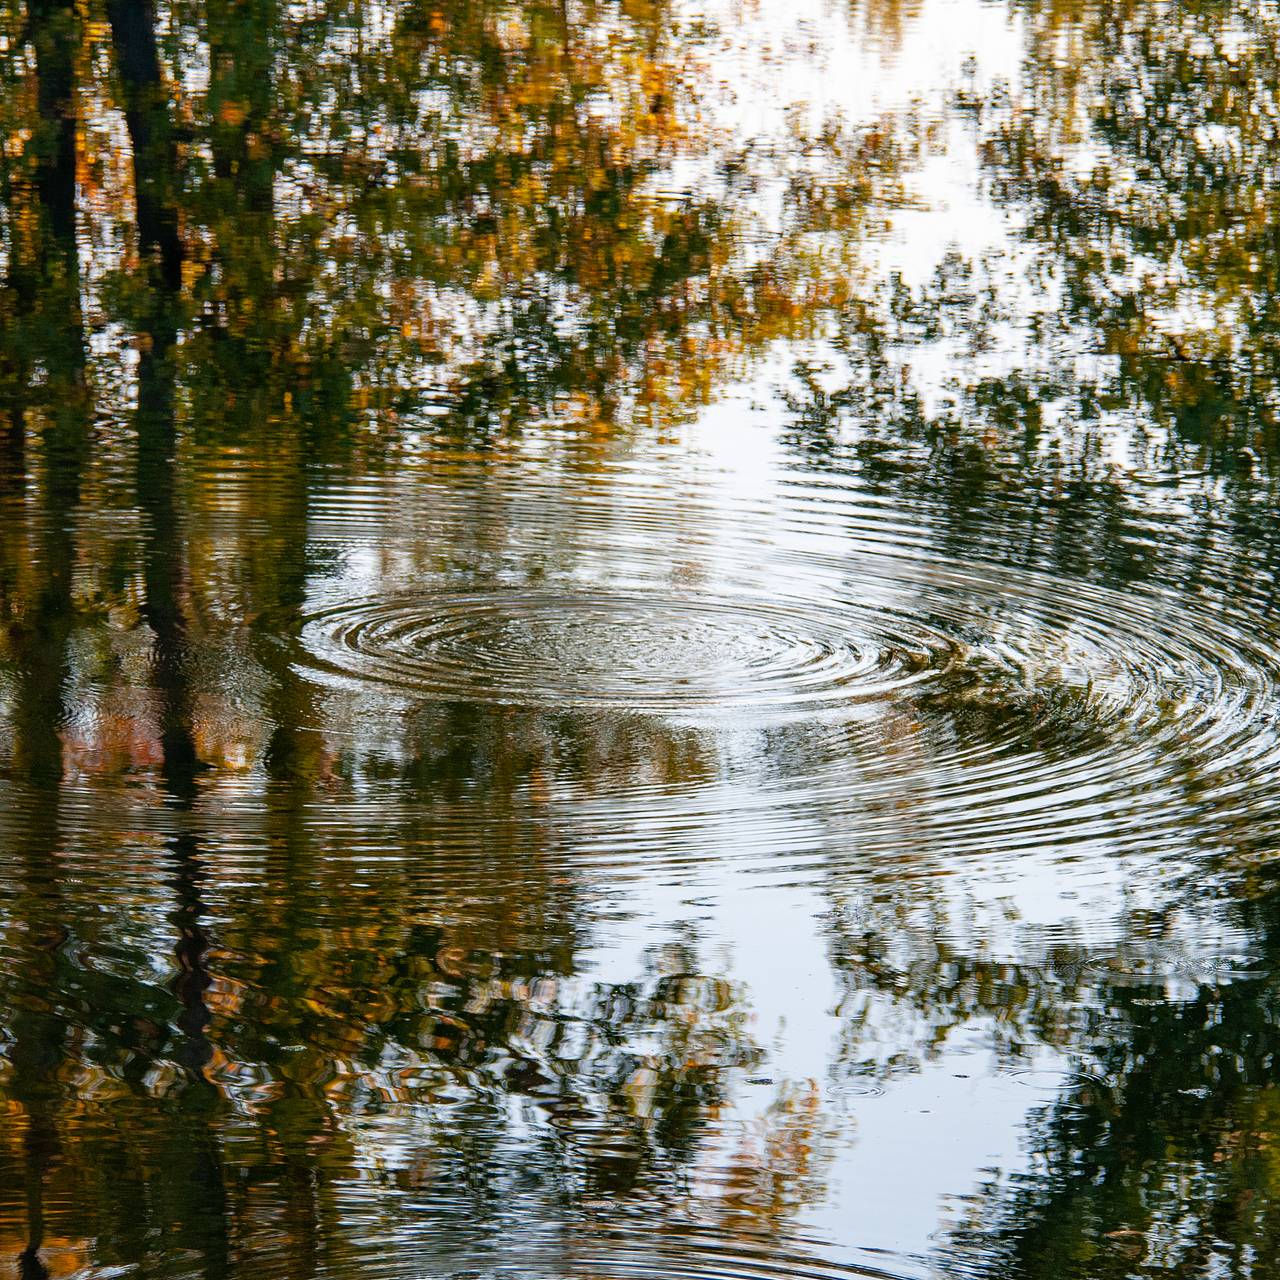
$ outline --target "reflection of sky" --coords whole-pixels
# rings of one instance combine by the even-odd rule
[[[959,82],[982,90],[999,81],[1015,81],[1022,61],[1021,24],[1004,5],[972,0],[925,0],[917,6],[907,6],[900,39],[874,39],[874,25],[860,23],[858,9],[822,0],[747,0],[723,0],[685,6],[715,31],[706,56],[715,88],[707,90],[714,117],[743,137],[782,138],[797,110],[803,122],[814,127],[835,118],[852,125],[869,124],[883,114],[918,105],[937,110],[943,97]]]

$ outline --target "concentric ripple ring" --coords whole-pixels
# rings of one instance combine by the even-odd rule
[[[828,616],[800,605],[664,595],[514,591],[483,594],[413,594],[339,606],[309,617],[303,639],[319,670],[343,677],[395,686],[418,697],[529,705],[555,704],[662,714],[698,709],[800,709],[883,695],[915,683],[956,657],[960,648],[944,634],[890,614],[845,608]]]
[[[647,716],[699,729],[789,727],[768,764],[743,742],[718,756],[722,779],[741,782],[733,801],[739,854],[762,867],[792,865],[807,853],[811,815],[852,824],[860,854],[898,859],[904,840],[955,856],[1004,850],[1064,852],[1099,838],[1113,851],[1194,845],[1212,850],[1245,809],[1257,840],[1269,841],[1272,823],[1248,803],[1253,786],[1280,766],[1275,693],[1280,687],[1280,657],[1246,612],[1213,609],[1194,596],[1147,585],[1124,590],[1023,568],[923,554],[831,555],[810,547],[783,551],[790,574],[771,573],[768,595],[746,560],[702,594],[650,579],[620,590],[581,581],[461,592],[415,588],[321,601],[303,619],[294,661],[321,684],[377,699],[380,692],[410,704],[453,701],[542,712],[568,710]],[[642,842],[664,861],[696,862],[723,808],[718,785],[696,771],[676,780],[623,754],[600,796],[562,777],[557,830],[579,832],[601,858],[625,796],[631,837],[618,856],[629,860]],[[902,830],[903,796],[912,797],[913,825]],[[474,816],[460,810],[453,818],[467,831]]]

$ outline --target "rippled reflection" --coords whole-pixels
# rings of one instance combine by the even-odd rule
[[[1280,846],[1280,636],[1277,620],[1274,12],[1255,5],[872,3],[841,6],[633,3],[361,6],[27,0],[0,8],[0,1103],[0,1254],[16,1276],[1079,1277],[1274,1274],[1274,857]]]

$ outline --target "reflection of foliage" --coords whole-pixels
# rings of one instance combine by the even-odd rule
[[[1057,255],[1069,309],[1096,329],[1106,350],[1120,356],[1127,382],[1148,400],[1159,417],[1198,441],[1223,434],[1237,445],[1273,436],[1278,400],[1275,225],[1280,218],[1274,175],[1280,144],[1276,121],[1277,33],[1272,5],[1218,3],[1158,5],[1026,4],[1030,43],[1027,79],[1035,99],[1013,113],[986,143],[996,194],[1028,208],[1031,235]]]
[[[1277,1049],[1270,994],[1256,981],[1238,981],[1221,987],[1204,985],[1193,999],[1172,1001],[1139,982],[1111,991],[1109,1004],[1123,1034],[1097,1036],[1095,1068],[1108,1082],[1107,1089],[1075,1090],[1038,1123],[1033,1138],[1037,1158],[1029,1174],[984,1188],[981,1215],[958,1230],[952,1244],[977,1273],[1024,1278],[1099,1278],[1204,1274],[1219,1269],[1228,1276],[1260,1277],[1272,1274],[1277,1266],[1276,1179],[1277,1103],[1270,1064]]]
[[[775,1230],[821,1191],[827,1130],[817,1087],[788,1085],[727,1156],[715,1123],[736,1078],[759,1062],[743,991],[709,971],[693,943],[653,952],[633,982],[575,981],[585,939],[579,877],[551,849],[558,812],[624,778],[660,794],[716,777],[716,746],[699,736],[564,714],[435,706],[409,714],[381,748],[333,745],[290,661],[290,629],[320,566],[308,535],[319,465],[360,459],[363,420],[433,422],[485,439],[529,419],[678,421],[777,337],[825,336],[788,388],[789,440],[805,458],[927,517],[942,550],[1107,582],[1245,591],[1280,564],[1274,494],[1238,446],[1263,450],[1275,408],[1274,116],[1250,110],[1276,78],[1268,13],[1235,5],[1028,7],[1035,108],[998,119],[986,151],[997,194],[1019,207],[1066,304],[1007,308],[987,266],[949,256],[926,287],[849,297],[863,208],[911,149],[909,138],[821,135],[785,156],[741,149],[699,113],[693,46],[670,6],[624,1],[306,9],[260,0],[171,6],[163,33],[146,3],[28,7],[53,19],[26,40],[24,14],[6,5],[0,91],[5,392],[16,391],[16,427],[45,437],[41,516],[3,532],[4,677],[16,690],[2,761],[18,798],[35,786],[49,812],[85,801],[70,776],[105,772],[152,803],[86,849],[103,879],[71,874],[62,830],[31,822],[10,849],[17,925],[5,932],[0,1087],[15,1116],[0,1145],[2,1215],[36,1230],[40,1195],[57,1208],[41,1242],[102,1264],[147,1267],[156,1239],[226,1275],[234,1248],[286,1250],[292,1275],[316,1272],[344,1233],[334,1185],[377,1171],[405,1196],[465,1183],[481,1219],[516,1181],[541,1182],[560,1210],[596,1196],[658,1197],[719,1158],[711,1218],[731,1229]],[[914,1071],[963,1026],[993,1020],[1002,1062],[1037,1044],[1083,1053],[1117,1088],[1051,1115],[1038,1133],[1040,1174],[989,1194],[1013,1224],[977,1242],[1014,1275],[1125,1275],[1155,1256],[1194,1273],[1220,1238],[1272,1265],[1271,998],[1255,984],[1150,1007],[1080,975],[1079,957],[1051,956],[1043,968],[999,962],[949,939],[919,876],[875,926],[830,916],[844,1003],[841,1072],[880,1079]],[[82,287],[137,346],[138,519],[76,527],[82,479],[105,513],[129,506],[70,441],[83,422]],[[988,741],[1031,724],[1046,752],[1098,746],[1107,729],[1084,692],[960,672],[906,710],[956,738]],[[1109,461],[1119,425],[1135,470],[1174,475],[1185,544],[1156,563],[1142,543],[1144,492]],[[369,796],[388,799],[383,843],[414,858],[354,878],[334,807],[367,817]],[[436,566],[503,532],[478,504],[411,554]],[[101,155],[109,129],[73,119],[71,103],[119,102],[136,147],[131,175]],[[911,359],[937,346],[962,356],[966,375],[929,388],[912,381]],[[247,671],[252,725],[195,677]],[[428,476],[423,488],[519,489],[519,466],[497,477]],[[873,3],[859,10],[889,44],[911,6]],[[77,219],[97,252],[123,238],[113,269],[79,261]],[[1006,329],[1026,330],[1036,358],[1000,364]],[[177,465],[185,427],[207,440],[194,476]],[[1187,445],[1210,441],[1208,480],[1177,478],[1202,462]],[[1081,114],[1103,159],[1078,165]],[[195,761],[243,767],[196,787]],[[79,165],[82,209],[67,195],[67,158]],[[1190,296],[1213,323],[1191,323],[1173,304]],[[108,922],[93,888],[129,902]],[[874,1016],[899,1019],[883,1053]]]
[[[1238,405],[1209,439],[1180,420],[1167,422],[1164,392],[1133,376],[1137,365],[1095,352],[1106,338],[1054,308],[1051,291],[1032,290],[1032,305],[989,262],[972,264],[952,253],[924,286],[911,290],[899,281],[842,308],[820,359],[797,362],[782,397],[790,413],[786,439],[805,464],[842,472],[931,514],[943,550],[1115,584],[1151,581],[1193,589],[1213,570],[1248,592],[1250,580],[1280,564],[1280,544],[1273,519],[1275,434],[1252,435],[1250,409]],[[1133,478],[1160,475],[1177,488],[1188,536],[1159,559],[1143,553],[1139,531],[1156,520],[1163,495]],[[1231,528],[1229,556],[1218,531]],[[1037,285],[1049,267],[1036,260]],[[926,382],[918,371],[941,369]],[[1271,337],[1257,335],[1264,353]]]
[[[739,990],[699,971],[687,945],[652,954],[648,973],[634,983],[585,985],[573,977],[573,956],[523,917],[532,886],[516,879],[512,915],[468,918],[456,909],[415,910],[399,925],[384,895],[335,893],[293,875],[286,852],[271,895],[259,906],[240,905],[210,959],[218,973],[204,992],[214,1053],[197,1074],[180,1066],[184,1011],[169,991],[132,976],[147,968],[146,948],[125,946],[119,929],[101,936],[91,904],[63,903],[74,950],[28,975],[4,974],[4,1006],[17,1012],[0,1046],[0,1087],[23,1126],[40,1125],[50,1151],[39,1170],[20,1142],[0,1148],[0,1222],[28,1217],[17,1197],[37,1177],[48,1238],[92,1239],[96,1265],[141,1262],[168,1231],[212,1265],[285,1216],[284,1247],[297,1265],[309,1249],[341,1247],[343,1231],[328,1217],[332,1183],[356,1176],[364,1128],[382,1126],[382,1160],[401,1171],[407,1189],[466,1169],[478,1222],[501,1208],[502,1147],[518,1146],[527,1176],[535,1173],[554,1197],[659,1195],[700,1152],[730,1074],[757,1061]],[[241,1198],[223,1165],[255,1168],[255,1194]],[[773,1152],[767,1170],[787,1185],[788,1154]],[[298,1177],[316,1185],[301,1203],[293,1199]],[[34,936],[8,945],[39,949],[49,940]],[[466,1098],[475,1103],[460,1124],[456,1107]],[[131,902],[132,921],[141,926],[145,912]],[[781,1121],[770,1143],[789,1141]]]
[[[91,150],[116,140],[86,132],[81,164],[101,175],[87,218],[164,270],[138,272],[132,251],[97,284],[112,311],[156,344],[154,286],[180,291],[185,334],[176,351],[196,424],[279,421],[298,408],[310,416],[426,408],[480,431],[549,415],[588,422],[679,417],[707,399],[716,381],[774,338],[810,328],[821,305],[840,294],[839,249],[830,235],[857,229],[871,171],[888,172],[892,148],[879,139],[866,147],[828,131],[817,139],[791,139],[784,156],[744,151],[700,117],[694,51],[668,6],[615,3],[409,6],[383,17],[335,5],[320,17],[264,1],[173,8],[163,37],[143,0],[110,0],[114,78],[135,150],[131,179]],[[69,36],[59,44],[94,78],[109,62],[96,24],[92,41]],[[782,222],[767,227],[751,209],[764,183],[781,192]],[[11,76],[0,110],[18,112],[36,77]],[[102,96],[102,85],[86,80],[81,96]]]
[[[720,1177],[723,1188],[718,1215],[721,1229],[740,1231],[779,1230],[805,1204],[819,1200],[825,1188],[825,1172],[834,1154],[833,1123],[824,1111],[820,1089],[810,1080],[804,1086],[785,1086],[757,1123],[749,1127]]]
[[[1030,103],[1008,115],[992,104],[984,156],[996,196],[1024,214],[1032,254],[1030,307],[987,266],[949,259],[924,289],[888,288],[875,305],[847,311],[823,377],[799,368],[792,393],[795,444],[812,458],[930,512],[946,549],[1126,585],[1139,581],[1247,594],[1276,573],[1275,484],[1258,462],[1274,460],[1277,344],[1274,170],[1277,158],[1274,9],[1264,5],[1028,4]],[[1032,1278],[1271,1274],[1276,1268],[1273,995],[1258,979],[1215,984],[1200,976],[1195,996],[1172,997],[1151,980],[1108,971],[1108,981],[1052,956],[1044,967],[989,962],[941,939],[932,951],[904,940],[930,936],[921,921],[832,921],[846,990],[850,1071],[913,1070],[916,1058],[871,1058],[879,993],[893,993],[899,1024],[889,1045],[937,1046],[968,1021],[994,1016],[1010,1060],[1034,1043],[1065,1050],[1106,1087],[1074,1086],[1032,1126],[1028,1173],[997,1177],[972,1200],[970,1218],[949,1237],[946,1262],[961,1274]],[[1132,483],[1143,474],[1162,477],[1182,535],[1152,556],[1140,544],[1160,494]],[[1269,938],[1272,889],[1227,869],[1233,891],[1261,896],[1247,929],[1254,938]],[[910,370],[944,350],[958,372],[939,386],[918,386]],[[1236,828],[1230,838],[1242,859],[1268,837]],[[1186,802],[1231,778],[1186,778]]]

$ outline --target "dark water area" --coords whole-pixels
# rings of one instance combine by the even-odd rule
[[[282,5],[275,0],[0,0],[0,1276],[327,1277],[1071,1280],[1280,1276],[1280,385],[1280,12],[1240,0],[806,0]]]

